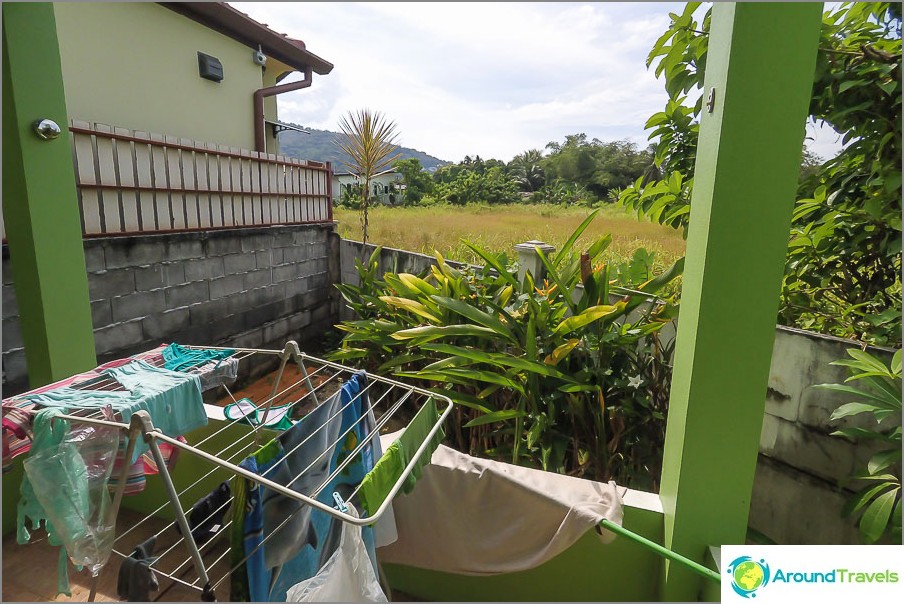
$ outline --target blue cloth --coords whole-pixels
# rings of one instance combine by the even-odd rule
[[[100,378],[108,377],[120,383],[127,391],[81,390],[69,387],[62,387],[42,393],[22,397],[39,406],[60,408],[68,412],[77,409],[100,409],[109,405],[122,416],[122,423],[129,423],[132,414],[139,410],[147,411],[157,429],[171,437],[182,435],[207,424],[207,416],[204,409],[199,377],[152,366],[144,361],[136,360],[122,366],[101,372]],[[139,455],[148,450],[142,438],[136,443],[135,452],[129,463],[134,463]]]
[[[230,349],[192,349],[173,343],[166,347],[162,352],[165,368],[174,371],[186,371],[192,368],[197,367],[213,360],[221,360],[227,358],[232,355],[235,351]]]
[[[287,589],[300,581],[314,576],[338,546],[342,523],[328,514],[261,486],[260,512],[262,517],[258,525],[256,502],[250,493],[245,509],[244,544],[246,555],[265,538],[267,543],[257,553],[263,553],[261,563],[249,559],[246,564],[250,599],[254,601],[285,601]],[[369,437],[374,426],[367,419],[368,404],[366,392],[361,391],[367,380],[363,372],[355,375],[335,394],[245,462],[254,463],[261,475],[305,495],[312,495],[360,443]],[[374,465],[373,444],[368,442],[349,464],[321,490],[318,500],[333,507],[333,491],[347,496]],[[372,528],[364,527],[362,535],[373,565],[376,561]],[[258,464],[264,451],[275,444],[279,449],[268,468],[263,468]],[[263,584],[270,586],[268,591],[259,591]],[[284,526],[274,533],[284,521]]]

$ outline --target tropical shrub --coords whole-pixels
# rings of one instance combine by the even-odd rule
[[[889,366],[868,353],[858,349],[848,349],[850,359],[835,360],[831,365],[846,366],[851,376],[842,384],[822,384],[815,387],[854,396],[857,400],[843,404],[832,413],[830,421],[865,414],[873,415],[878,425],[876,429],[851,427],[835,431],[833,435],[849,438],[857,442],[876,442],[882,446],[871,458],[866,467],[852,478],[868,483],[850,498],[843,511],[845,517],[863,511],[858,521],[861,538],[867,543],[873,543],[888,533],[894,543],[900,543],[902,538],[901,469],[902,351],[898,350],[894,355]],[[846,384],[854,381],[858,382],[859,388]]]
[[[901,4],[893,2],[845,2],[824,12],[809,117],[830,126],[839,134],[845,146],[837,156],[818,165],[805,151],[791,229],[778,320],[783,324],[878,344],[898,345],[901,341],[901,159]],[[643,175],[620,191],[619,202],[654,221],[686,231],[690,210],[710,21],[710,10],[695,19],[700,2],[689,2],[680,14],[672,13],[670,25],[653,46],[647,60],[648,67],[655,63],[655,76],[662,77],[669,98],[663,110],[652,115],[645,124],[655,148],[655,162],[662,175]]]
[[[600,480],[615,479],[621,483],[653,490],[658,488],[668,395],[670,350],[662,347],[656,333],[676,315],[673,301],[655,296],[682,272],[683,259],[659,275],[625,287],[614,285],[612,268],[600,260],[612,237],[600,237],[582,254],[574,253],[574,244],[593,219],[593,213],[575,231],[552,260],[540,254],[549,276],[539,284],[529,272],[521,280],[511,259],[503,253],[494,254],[465,242],[485,263],[484,267],[455,268],[437,254],[437,264],[421,275],[387,273],[380,278],[377,267],[378,249],[367,263],[357,262],[361,285],[342,284],[337,286],[359,318],[337,326],[348,334],[331,358],[426,382],[428,387],[450,396],[458,405],[447,433],[456,447],[468,453]]]

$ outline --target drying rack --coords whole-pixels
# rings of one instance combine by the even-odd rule
[[[201,600],[214,601],[218,587],[228,580],[233,572],[308,505],[337,519],[358,526],[374,524],[385,513],[452,410],[453,401],[444,395],[366,372],[367,382],[351,401],[342,406],[327,422],[340,415],[346,407],[367,393],[370,408],[374,410],[375,424],[370,432],[312,493],[305,495],[266,477],[279,463],[259,474],[237,465],[261,445],[266,429],[268,440],[272,434],[265,426],[271,407],[288,400],[290,410],[296,406],[306,414],[318,406],[329,391],[360,371],[304,353],[294,341],[289,341],[282,350],[187,346],[191,350],[228,350],[232,353],[222,360],[240,362],[259,355],[279,357],[279,364],[270,394],[262,401],[253,401],[263,412],[263,419],[255,425],[247,425],[243,435],[219,451],[210,452],[201,448],[238,423],[224,419],[224,425],[194,444],[185,443],[156,429],[146,411],[134,411],[128,424],[106,418],[97,410],[68,412],[60,417],[75,422],[115,428],[129,433],[124,460],[131,460],[139,437],[146,443],[155,462],[166,494],[166,501],[114,539],[113,554],[122,558],[130,556],[129,538],[140,526],[151,521],[169,506],[174,519],[153,534],[158,539],[171,530],[172,540],[150,565],[157,575],[200,593]],[[236,474],[303,504],[276,527],[254,550],[223,572],[222,565],[230,556],[229,546],[219,553],[231,524],[228,520],[200,546],[196,543],[181,499],[217,473],[226,473],[226,481]],[[439,417],[377,510],[361,517],[349,514],[343,502],[354,499],[361,485],[343,499],[337,496],[335,506],[325,504],[316,498],[373,438],[377,438],[401,408],[415,409],[431,399],[437,404]],[[177,489],[159,446],[160,442],[166,443],[182,452],[207,462],[214,467],[189,485]],[[119,514],[130,464],[123,463],[107,519],[113,524]],[[123,389],[113,378],[89,378],[70,387],[97,390]],[[283,373],[290,361],[298,367],[301,377],[287,387],[280,389]],[[358,420],[328,445],[320,457],[333,450],[367,415],[365,408]],[[229,500],[196,524],[201,525],[232,505],[233,494]],[[209,360],[182,371],[196,374]],[[289,487],[309,470],[309,466],[288,482]],[[96,596],[97,580],[95,576],[88,601]],[[211,552],[220,555],[211,562],[205,561],[204,556]],[[234,403],[236,399],[225,383],[221,385]],[[192,567],[197,575],[193,580],[184,578]],[[220,575],[212,578],[210,569],[221,567]],[[180,545],[185,557],[177,558]],[[161,591],[157,599],[163,598],[168,588]],[[380,408],[386,409],[377,417]]]

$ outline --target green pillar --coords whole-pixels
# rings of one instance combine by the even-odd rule
[[[702,563],[707,545],[744,544],[765,401],[782,274],[814,72],[822,3],[714,3],[703,98],[715,89],[715,106],[711,113],[704,107],[700,131],[665,449],[661,493],[665,514],[665,546]],[[692,600],[698,597],[700,579],[675,563],[665,568],[663,601]]]
[[[3,210],[29,375],[30,386],[34,387],[94,367],[96,360],[81,227],[69,135],[59,50],[52,3],[22,3],[2,4],[3,27],[2,40]],[[33,132],[33,122],[45,118],[53,120],[63,131],[56,140],[42,140]]]

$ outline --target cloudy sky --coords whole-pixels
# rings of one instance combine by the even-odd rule
[[[340,115],[364,107],[381,111],[398,124],[400,143],[449,161],[459,161],[467,155],[509,160],[516,154],[580,132],[603,140],[628,139],[646,147],[645,120],[665,105],[666,95],[661,84],[645,66],[646,54],[669,23],[668,12],[680,12],[684,3],[265,3],[233,2],[229,4],[277,31],[304,40],[309,50],[336,65],[328,76],[315,76],[312,88],[279,96],[280,119],[319,129],[336,130]],[[818,138],[810,147],[822,156],[832,155],[838,137],[809,125],[807,134]]]

